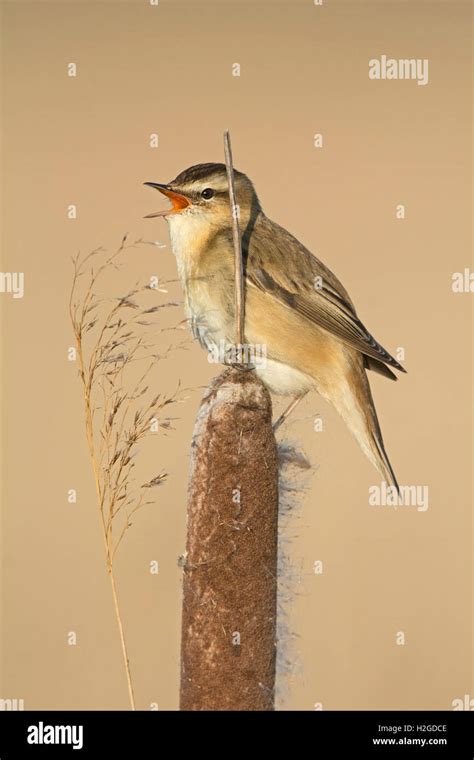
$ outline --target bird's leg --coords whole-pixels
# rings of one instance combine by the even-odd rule
[[[284,422],[299,403],[306,395],[308,391],[306,391],[300,395],[294,397],[294,398],[290,404],[286,409],[280,416],[273,425],[273,432],[275,432]]]

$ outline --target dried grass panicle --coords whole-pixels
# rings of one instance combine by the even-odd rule
[[[121,255],[127,250],[147,242],[140,239],[130,243],[125,235],[117,250],[110,254],[100,247],[81,258],[79,254],[73,259],[74,273],[69,305],[70,316],[74,333],[84,400],[86,434],[93,471],[108,573],[110,577],[115,610],[120,636],[131,707],[135,709],[132,681],[116,589],[113,565],[119,547],[127,530],[131,527],[133,515],[141,508],[156,501],[150,490],[166,481],[166,473],[151,473],[148,482],[139,483],[134,472],[139,443],[157,426],[166,431],[172,429],[174,418],[168,415],[168,406],[179,402],[180,388],[171,396],[151,393],[149,381],[152,369],[172,348],[158,354],[153,333],[147,328],[156,327],[156,322],[144,318],[168,306],[176,306],[176,301],[151,306],[141,305],[141,298],[151,287],[137,284],[128,292],[114,299],[99,297],[98,285],[122,264]]]

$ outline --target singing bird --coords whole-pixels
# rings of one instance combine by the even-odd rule
[[[265,215],[251,180],[244,173],[234,170],[236,200],[239,212],[244,268],[245,310],[245,340],[250,346],[266,346],[266,361],[256,364],[255,371],[272,393],[294,397],[293,404],[313,388],[335,407],[367,456],[385,480],[398,489],[398,484],[386,453],[366,372],[372,370],[388,378],[397,379],[389,367],[405,373],[404,368],[374,339],[358,317],[348,293],[333,273],[291,234]],[[217,162],[189,167],[168,184],[149,182],[144,184],[160,191],[172,202],[172,208],[151,214],[147,218],[162,216],[168,221],[171,244],[185,296],[185,308],[196,336],[205,348],[235,342],[234,261],[232,222],[226,166]]]

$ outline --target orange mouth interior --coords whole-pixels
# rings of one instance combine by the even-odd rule
[[[144,218],[153,218],[161,216],[167,216],[171,214],[178,213],[182,211],[192,204],[190,202],[185,196],[167,189],[159,188],[160,192],[169,198],[172,203],[172,208],[147,215]]]

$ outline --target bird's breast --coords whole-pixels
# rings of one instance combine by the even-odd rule
[[[191,215],[178,214],[169,216],[170,241],[173,253],[176,258],[178,271],[185,297],[185,309],[195,335],[205,347],[228,339],[229,326],[232,321],[232,304],[233,282],[227,275],[226,259],[225,252],[217,250],[212,240],[212,229],[200,219]]]

